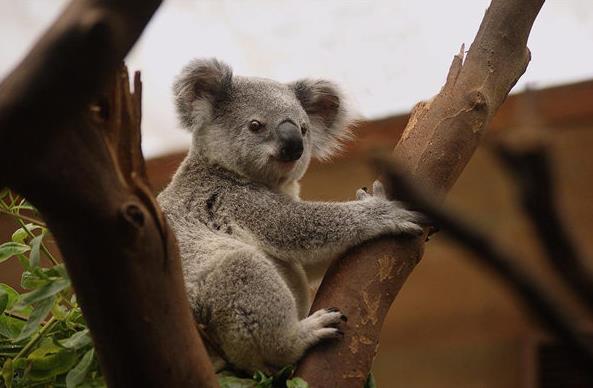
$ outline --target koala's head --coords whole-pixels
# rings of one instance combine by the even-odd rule
[[[184,68],[174,85],[177,109],[182,125],[193,133],[193,143],[190,157],[200,157],[250,179],[275,188],[300,179],[304,173],[312,157],[326,160],[339,149],[341,141],[349,136],[347,128],[351,116],[345,106],[345,102],[340,91],[333,83],[322,80],[302,80],[287,84],[261,78],[234,76],[229,66],[215,59],[193,60]]]

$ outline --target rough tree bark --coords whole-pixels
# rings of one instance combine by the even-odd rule
[[[215,387],[217,383],[202,343],[196,331],[185,292],[175,242],[147,186],[140,146],[140,81],[135,77],[135,92],[130,94],[127,75],[116,70],[161,1],[134,0],[122,1],[79,0],[72,2],[21,63],[0,85],[0,166],[0,183],[11,187],[29,199],[41,212],[59,245],[93,337],[102,368],[110,387]],[[100,92],[108,82],[115,75],[115,84],[105,92]],[[102,93],[103,97],[89,108],[93,98]]]
[[[431,101],[417,105],[394,153],[400,164],[420,184],[443,197],[455,182],[475,150],[485,128],[513,86],[524,72],[530,59],[530,53],[526,46],[529,33],[544,0],[493,0],[485,15],[478,32],[464,60],[464,47],[454,59],[442,90]],[[315,348],[300,362],[297,373],[314,387],[362,387],[365,381],[378,347],[378,338],[386,313],[406,279],[422,256],[424,239],[405,239],[383,238],[359,246],[331,266],[323,281],[312,306],[312,311],[322,308],[336,306],[348,316],[344,340],[321,344]]]

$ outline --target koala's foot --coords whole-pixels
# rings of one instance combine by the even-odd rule
[[[301,338],[307,343],[307,347],[311,346],[324,339],[331,338],[340,338],[344,335],[343,332],[336,327],[340,322],[347,321],[346,316],[336,308],[328,308],[319,310],[299,322]]]

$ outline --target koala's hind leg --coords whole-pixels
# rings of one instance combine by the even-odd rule
[[[245,247],[229,253],[219,259],[217,268],[206,277],[204,287],[209,291],[202,301],[209,306],[211,320],[207,323],[208,332],[217,343],[224,354],[225,359],[238,368],[251,372],[258,370],[269,371],[296,362],[307,348],[324,338],[340,337],[341,333],[335,326],[344,316],[335,309],[321,310],[302,320],[298,320],[295,300],[291,292],[275,268],[262,253],[250,247]]]

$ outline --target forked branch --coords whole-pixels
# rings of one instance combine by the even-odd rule
[[[492,0],[465,60],[463,51],[454,58],[445,86],[431,101],[417,106],[401,139],[394,151],[395,156],[419,184],[442,196],[450,189],[471,157],[487,125],[514,85],[524,72],[530,59],[530,53],[526,46],[529,33],[544,0]],[[300,363],[297,374],[317,387],[359,387],[363,385],[376,353],[380,333],[385,316],[395,297],[422,254],[423,239],[412,240],[385,238],[359,246],[333,265],[324,279],[313,304],[312,310],[335,306],[341,309],[349,318],[343,341],[323,344],[312,350]]]

